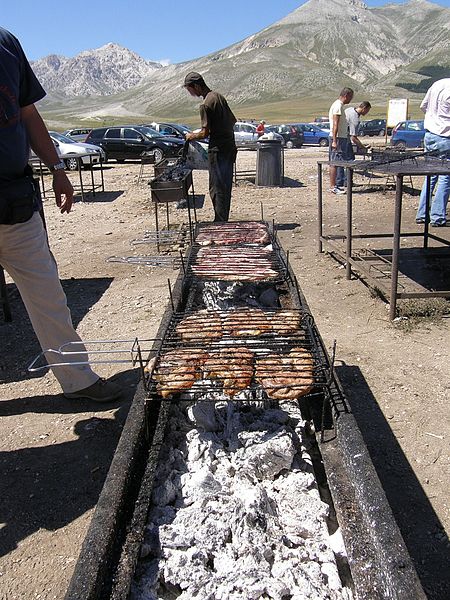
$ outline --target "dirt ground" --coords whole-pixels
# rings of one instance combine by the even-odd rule
[[[450,337],[447,301],[414,301],[403,307],[403,317],[392,324],[386,302],[355,277],[347,281],[344,267],[327,253],[317,253],[317,160],[327,154],[317,147],[285,152],[285,187],[261,188],[242,178],[234,189],[231,219],[260,219],[262,205],[265,219],[278,223],[280,236],[327,348],[337,341],[337,369],[389,501],[430,600],[442,600],[450,598],[450,552],[449,459]],[[127,398],[120,404],[99,406],[89,402],[64,399],[51,372],[41,371],[31,377],[26,368],[40,350],[15,287],[9,282],[13,321],[5,324],[0,312],[1,353],[0,358],[0,600],[59,599],[64,596],[123,425],[140,374],[128,363],[97,364],[96,371],[122,384]],[[177,270],[171,267],[154,267],[107,261],[110,256],[156,255],[154,245],[130,245],[155,227],[148,184],[138,182],[139,164],[111,164],[105,167],[105,192],[75,203],[72,214],[62,217],[50,198],[44,201],[49,237],[78,332],[86,340],[120,340],[147,339],[153,337],[169,299],[167,280],[175,281]],[[392,231],[394,189],[368,188],[357,181],[353,223],[356,232]],[[346,197],[324,193],[327,233],[344,232]],[[208,221],[212,216],[205,171],[194,171],[199,220]],[[414,220],[418,195],[404,194],[403,230],[420,231]],[[256,153],[241,151],[238,158],[238,171],[255,169]],[[187,211],[171,207],[170,218],[173,223],[187,222]],[[402,247],[420,247],[420,238],[404,237]],[[129,350],[131,341],[107,345]],[[439,234],[450,241],[450,228],[439,230]],[[389,248],[389,240],[377,240],[378,247]],[[128,358],[127,351],[113,358]],[[153,173],[149,165],[146,180]],[[413,181],[417,191],[421,181]]]

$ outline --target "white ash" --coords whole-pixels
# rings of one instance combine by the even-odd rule
[[[293,600],[351,600],[353,596],[340,580],[327,529],[328,506],[321,501],[314,475],[300,411],[296,403],[283,403],[281,407],[268,409],[260,403],[249,404],[198,402],[187,406],[184,402],[174,406],[155,482],[152,505],[131,596],[131,600],[164,600],[175,598],[182,600],[250,600],[254,599]]]

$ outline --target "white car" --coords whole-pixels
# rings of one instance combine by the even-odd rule
[[[251,148],[255,148],[258,141],[270,139],[278,139],[284,146],[284,138],[279,134],[274,132],[266,133],[261,136],[260,137],[256,131],[256,124],[241,122],[236,122],[234,126],[234,132],[235,142],[237,147]]]
[[[57,150],[58,154],[64,162],[68,170],[78,170],[79,160],[84,168],[88,168],[92,165],[100,162],[100,156],[103,162],[106,156],[103,149],[98,146],[75,141],[68,137],[57,132],[50,131],[49,134]]]

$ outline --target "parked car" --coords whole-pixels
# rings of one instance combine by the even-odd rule
[[[63,132],[63,135],[69,137],[75,141],[77,141],[84,142],[88,134],[91,132],[92,128],[78,128],[76,129],[70,129]]]
[[[180,138],[184,140],[186,134],[192,131],[189,127],[183,124],[169,123],[165,123],[153,122],[146,126],[150,127],[162,135]]]
[[[330,129],[323,129],[321,124],[320,126],[314,124],[304,123],[298,123],[297,126],[302,130],[304,138],[304,144],[317,144],[322,147],[325,147],[329,145],[329,139]]]
[[[289,149],[294,148],[300,148],[303,144],[303,131],[295,124],[284,124],[280,125],[273,125],[265,127],[265,131],[269,133],[274,132],[280,134],[283,138],[285,143],[285,147]]]
[[[259,140],[271,139],[277,139],[281,141],[284,146],[284,137],[275,132],[268,132],[259,137],[256,131],[256,125],[244,122],[237,122],[234,126],[234,134],[236,146],[245,148],[256,149],[256,145]],[[268,128],[266,125],[266,132]]]
[[[408,121],[403,121],[397,124],[393,130],[390,144],[398,148],[416,148],[423,147],[423,143],[425,132],[423,120],[406,120]]]
[[[140,159],[143,152],[153,154],[157,163],[165,158],[178,156],[182,151],[184,143],[182,139],[163,135],[150,127],[144,126],[126,125],[128,126],[121,126],[105,127],[93,129],[87,138],[87,142],[91,142],[100,146],[104,151],[106,155],[106,161],[110,159],[114,159],[120,162],[130,159]]]
[[[49,134],[57,150],[58,154],[64,162],[68,170],[78,170],[79,160],[84,168],[88,168],[92,165],[100,162],[100,156],[103,162],[105,158],[103,150],[98,146],[86,143],[77,142],[66,136],[57,132],[49,131]]]
[[[358,136],[375,136],[379,135],[380,136],[385,135],[386,129],[386,119],[373,119],[366,121],[361,121],[358,130]],[[392,132],[392,127],[388,127],[387,132],[390,136]]]

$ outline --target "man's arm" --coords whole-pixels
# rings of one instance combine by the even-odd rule
[[[367,152],[369,146],[366,145],[362,143],[356,135],[350,135],[351,143],[356,145],[358,147],[364,152]]]
[[[421,108],[422,112],[426,113],[429,101],[429,99],[430,91],[431,87],[427,92],[423,100],[420,105],[420,110]]]
[[[21,119],[25,126],[29,137],[31,147],[36,154],[48,167],[60,163],[60,159],[43,121],[34,104],[21,108]],[[53,173],[53,188],[55,195],[56,203],[62,213],[69,213],[71,209],[73,197],[73,188],[66,174],[63,170],[58,170]]]
[[[340,117],[340,115],[336,114],[333,115],[332,132],[332,145],[331,143],[332,148],[336,148],[337,146],[337,136]]]
[[[193,140],[200,140],[204,139],[208,137],[210,132],[209,131],[208,127],[203,127],[200,131],[196,133],[192,132],[186,134],[185,139],[190,141]]]

